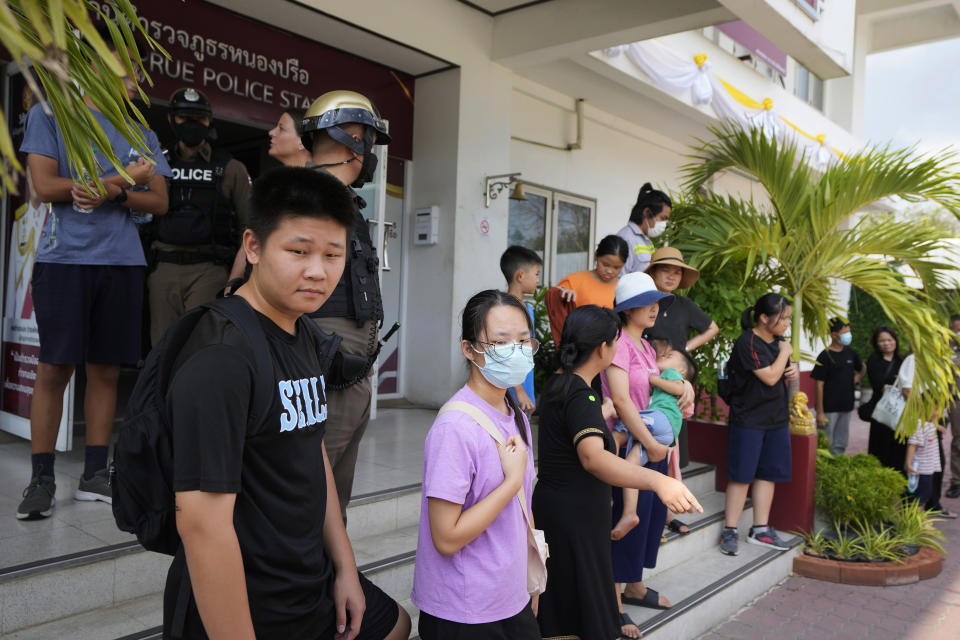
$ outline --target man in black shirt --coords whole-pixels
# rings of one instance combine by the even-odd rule
[[[815,402],[817,427],[826,430],[826,434],[831,444],[831,453],[837,455],[845,452],[848,440],[850,418],[854,407],[854,395],[855,385],[867,370],[857,351],[848,346],[852,339],[849,325],[839,318],[833,318],[830,323],[831,344],[819,354],[811,376],[816,382]]]
[[[284,167],[265,174],[253,187],[249,228],[244,232],[243,249],[253,267],[250,279],[236,291],[258,314],[274,365],[270,371],[257,370],[250,345],[238,328],[212,311],[202,318],[180,354],[168,394],[174,445],[174,484],[177,526],[183,543],[169,571],[164,600],[164,637],[230,639],[267,638],[352,639],[407,638],[410,619],[397,604],[358,573],[342,519],[324,443],[327,412],[325,392],[327,364],[320,359],[318,338],[303,314],[315,310],[329,297],[341,276],[353,221],[353,207],[349,191],[334,177],[305,169]],[[250,415],[250,400],[260,375],[270,377],[276,394],[266,415]]]

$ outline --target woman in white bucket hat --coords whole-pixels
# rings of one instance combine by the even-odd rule
[[[647,468],[667,474],[667,446],[655,441],[640,416],[639,411],[648,407],[651,393],[650,377],[659,375],[655,351],[643,337],[643,332],[655,323],[660,307],[671,303],[674,295],[659,291],[651,277],[645,273],[636,272],[624,275],[616,285],[614,310],[619,313],[623,327],[616,355],[610,367],[602,374],[603,394],[612,398],[621,420],[630,432],[649,453]],[[671,606],[668,600],[643,584],[643,569],[655,566],[667,509],[653,492],[641,491],[638,502],[635,525],[620,539],[612,542],[613,569],[619,598],[621,585],[627,583],[622,595],[623,603],[654,608],[665,609]],[[623,508],[622,490],[615,488],[613,522],[619,522]],[[684,407],[693,401],[693,387],[687,383],[678,404]],[[635,628],[629,629],[627,621],[623,620],[623,633],[629,637],[637,637]],[[612,429],[614,420],[610,420],[607,425]]]

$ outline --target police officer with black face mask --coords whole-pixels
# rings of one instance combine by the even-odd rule
[[[244,261],[237,259],[240,236],[246,224],[251,181],[245,166],[224,150],[214,148],[210,142],[216,139],[211,105],[205,94],[194,88],[181,88],[170,97],[168,120],[177,142],[168,153],[173,175],[168,186],[170,205],[167,216],[156,218],[153,229],[152,263],[156,265],[148,279],[152,343],[156,344],[166,329],[188,309],[215,298],[229,280],[242,274]]]
[[[385,124],[373,104],[363,95],[350,91],[333,91],[318,97],[306,112],[302,125],[304,147],[312,151],[312,161],[305,166],[330,173],[346,185],[358,188],[372,179],[377,166],[374,146],[391,142]],[[355,225],[343,275],[334,292],[323,306],[311,316],[321,329],[342,335],[341,351],[359,356],[374,356],[377,345],[378,329],[384,319],[378,277],[378,260],[366,221],[360,211],[366,205],[361,196],[355,195]],[[328,416],[325,442],[337,489],[342,513],[346,516],[346,506],[350,499],[359,443],[369,421],[372,387],[370,375],[360,375],[351,386],[341,389],[327,388]]]

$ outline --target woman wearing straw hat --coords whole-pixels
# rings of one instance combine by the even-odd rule
[[[719,327],[694,301],[687,297],[676,295],[675,290],[680,289],[686,290],[693,286],[699,278],[699,271],[683,262],[683,255],[678,249],[671,247],[664,247],[656,250],[646,271],[653,279],[660,292],[675,294],[675,300],[668,309],[661,309],[654,327],[647,332],[650,335],[668,338],[673,349],[691,352],[713,339],[719,332]],[[697,333],[690,338],[691,330]]]
[[[644,273],[632,273],[622,276],[616,287],[614,311],[618,312],[623,326],[616,354],[611,364],[601,375],[604,397],[611,397],[621,421],[647,451],[649,456],[647,468],[663,473],[667,470],[667,447],[655,440],[638,413],[649,406],[651,393],[650,377],[659,375],[655,351],[642,336],[655,322],[660,307],[669,304],[674,295],[658,291],[652,278]],[[613,571],[619,599],[621,583],[627,583],[622,595],[622,603],[666,610],[672,605],[668,600],[643,584],[643,569],[655,567],[667,509],[652,491],[640,491],[637,507],[638,524],[621,538],[612,542]],[[615,488],[613,492],[613,523],[619,522],[623,508],[622,489]],[[684,392],[677,402],[682,408],[693,403],[693,389],[689,382],[684,382]],[[630,638],[639,637],[639,632],[625,616],[622,620],[623,634]],[[615,417],[608,421],[608,428],[613,428]]]
[[[660,292],[674,294],[674,301],[668,308],[660,308],[655,325],[644,333],[646,338],[663,338],[669,341],[673,349],[691,352],[714,338],[719,332],[719,326],[692,299],[673,293],[678,289],[686,290],[693,286],[699,278],[699,271],[684,263],[682,253],[674,247],[661,247],[653,253],[650,264],[646,271],[653,279]],[[681,428],[676,448],[679,464],[675,466],[676,474],[670,474],[679,479],[679,469],[688,464],[688,437],[686,428]],[[668,514],[666,527],[682,536],[691,532],[686,524]],[[697,332],[691,338],[691,332]]]

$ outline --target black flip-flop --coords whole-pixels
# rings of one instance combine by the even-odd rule
[[[667,524],[668,528],[679,535],[686,535],[691,532],[687,524],[675,518]],[[687,527],[687,531],[681,531],[681,527]]]
[[[646,592],[643,598],[634,598],[623,595],[621,598],[623,603],[638,606],[654,609],[665,610],[670,608],[659,604],[660,594],[655,590],[648,587]]]
[[[626,612],[619,613],[619,615],[621,630],[623,626],[630,625],[636,626],[639,632],[639,627]],[[628,640],[634,640],[629,638],[626,636],[620,636],[621,639]],[[641,632],[640,638],[643,637]]]

